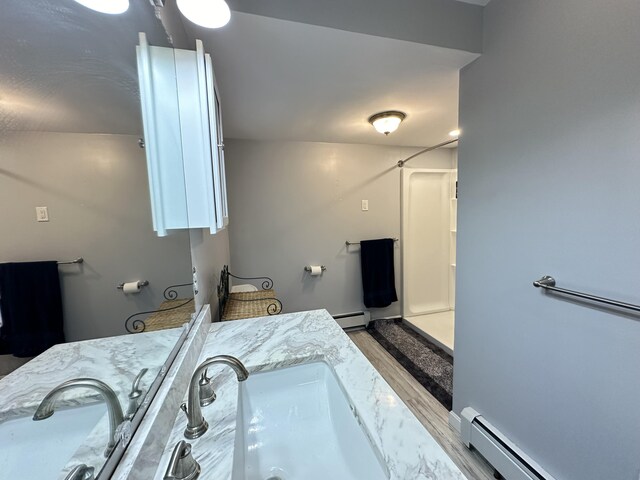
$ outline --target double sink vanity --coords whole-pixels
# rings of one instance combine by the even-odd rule
[[[463,479],[462,473],[326,311],[319,310],[211,324],[209,306],[205,306],[197,317],[171,367],[163,375],[163,382],[145,414],[111,478],[152,479],[317,480],[329,478],[349,480],[418,479]],[[127,362],[128,358],[107,355],[109,342],[143,343],[152,351],[154,342],[162,342],[162,332],[58,345],[1,381],[0,400],[17,419],[6,421],[8,413],[4,411],[0,431],[13,421],[21,422],[17,428],[26,437],[33,435],[34,461],[41,457],[63,459],[60,478],[67,478],[72,467],[102,460],[109,430],[105,402],[94,403],[96,391],[83,389],[69,390],[56,401],[66,409],[39,423],[29,420],[40,400],[54,387],[66,379],[85,376],[85,363],[95,369],[102,362]],[[39,439],[29,431],[30,425],[55,421],[65,424],[64,435]],[[71,452],[63,451],[67,434],[103,439]],[[38,378],[38,365],[58,360],[60,368],[54,378]],[[131,391],[131,383],[115,377],[108,379],[123,392]],[[25,377],[36,378],[28,392],[19,387]],[[124,410],[130,398],[120,393],[119,398]],[[98,344],[103,357],[90,350]],[[142,376],[139,389],[149,388]],[[144,348],[138,345],[136,353],[143,355]],[[37,445],[43,439],[48,446]]]

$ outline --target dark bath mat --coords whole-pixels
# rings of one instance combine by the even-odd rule
[[[423,386],[442,404],[450,411],[452,407],[453,373],[453,360],[452,356],[414,331],[399,320],[377,320],[370,322],[367,331],[387,351]]]

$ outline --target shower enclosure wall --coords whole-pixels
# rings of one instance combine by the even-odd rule
[[[453,350],[453,339],[455,296],[455,285],[456,217],[457,205],[456,192],[457,170],[439,170],[404,167],[402,171],[401,181],[402,201],[402,247],[403,295],[402,302],[403,318],[420,333],[429,337],[449,352]]]

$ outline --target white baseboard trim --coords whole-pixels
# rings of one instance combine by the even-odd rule
[[[461,419],[454,411],[450,411],[449,414],[448,419],[448,423],[459,435],[461,431]]]
[[[461,424],[461,439],[465,445],[478,451],[506,480],[555,480],[552,476],[507,437],[488,421],[478,412],[471,407],[467,407],[462,410],[460,418]]]
[[[362,328],[366,328],[371,320],[370,316],[370,312],[365,310],[359,312],[345,313],[333,316],[334,320],[338,323],[341,328],[346,329]]]
[[[370,320],[397,320],[401,319],[401,316],[399,315],[392,315],[394,316],[390,316],[373,318]]]

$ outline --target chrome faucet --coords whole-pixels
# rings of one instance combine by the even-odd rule
[[[143,368],[138,374],[133,381],[131,390],[128,396],[129,402],[127,410],[126,419],[131,420],[135,415],[139,406],[139,400],[143,393],[139,386],[141,380],[148,370],[147,368]]]
[[[94,467],[89,467],[85,464],[81,464],[73,468],[65,478],[65,480],[95,480],[95,474],[94,476],[95,471]]]
[[[224,355],[219,355],[208,358],[201,364],[197,367],[192,376],[189,386],[187,406],[183,403],[181,407],[187,416],[188,422],[187,426],[184,432],[185,437],[189,439],[194,439],[199,437],[207,431],[208,425],[202,414],[199,395],[201,374],[210,366],[214,364],[222,364],[231,367],[235,372],[239,382],[244,381],[248,378],[249,373],[241,361],[232,356]]]
[[[109,420],[109,439],[105,453],[105,456],[109,456],[116,444],[116,429],[124,420],[121,406],[115,393],[109,386],[100,380],[89,378],[80,378],[67,381],[57,386],[47,394],[38,407],[33,417],[35,421],[43,420],[52,416],[54,412],[54,404],[59,395],[69,390],[77,388],[88,388],[97,391],[103,398],[106,402]]]
[[[165,473],[164,480],[196,480],[199,476],[201,472],[201,468],[199,464],[192,455],[191,445],[182,440],[175,445],[169,464]]]

